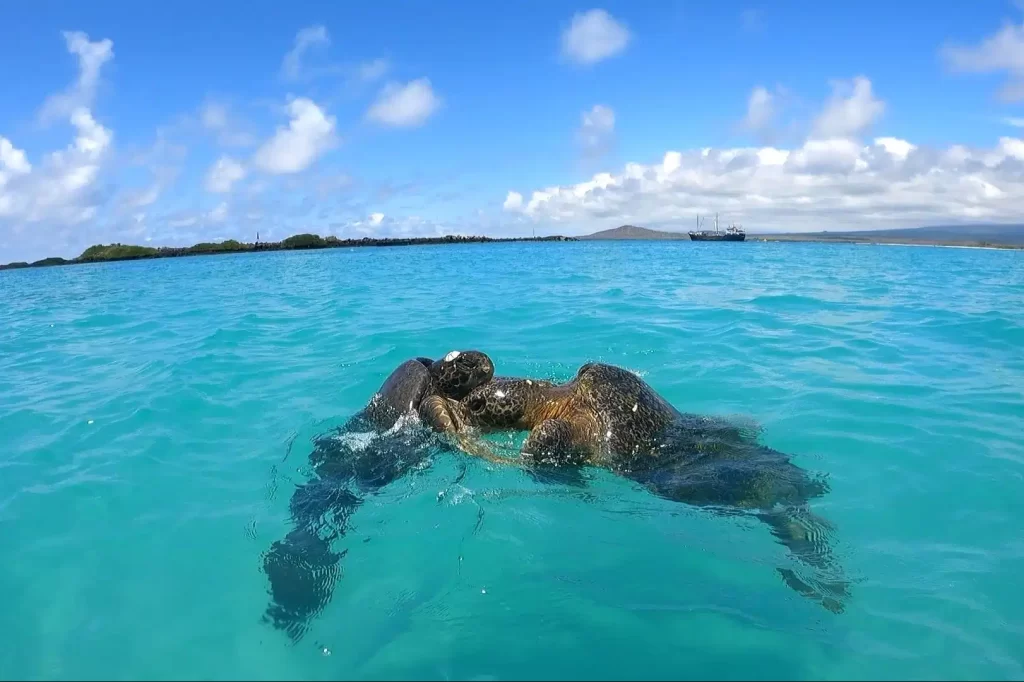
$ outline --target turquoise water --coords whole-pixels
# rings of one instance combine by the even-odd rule
[[[1007,679],[1024,677],[1024,496],[1024,253],[957,249],[799,244],[651,244],[641,242],[440,246],[184,258],[0,273],[0,642],[0,678],[462,678],[902,678]],[[437,357],[456,347],[489,352],[501,374],[568,379],[584,361],[601,360],[635,370],[680,410],[733,417],[761,427],[760,440],[829,478],[832,490],[813,507],[835,524],[834,547],[854,588],[845,612],[836,616],[785,587],[775,571],[787,554],[763,527],[658,499],[611,475],[592,473],[585,489],[540,483],[521,473],[442,450],[362,504],[339,548],[349,548],[333,600],[298,645],[259,620],[268,600],[261,554],[288,530],[288,499],[303,473],[313,437],[342,424],[362,407],[397,363],[420,354]]]

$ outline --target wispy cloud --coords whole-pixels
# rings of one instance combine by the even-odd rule
[[[80,31],[64,31],[63,34],[68,52],[77,57],[79,70],[77,80],[60,93],[53,94],[46,99],[40,112],[40,118],[43,123],[48,123],[57,118],[66,119],[75,110],[79,108],[91,109],[100,81],[101,68],[114,57],[112,40],[106,39],[93,42],[89,40],[88,35]]]
[[[246,169],[241,163],[229,157],[221,156],[207,173],[205,184],[207,191],[214,193],[227,193],[231,191],[232,187],[246,176]]]
[[[764,86],[756,86],[752,91],[748,99],[747,113],[744,119],[744,126],[751,131],[758,132],[764,131],[771,125],[775,112],[774,97]]]
[[[256,138],[252,133],[245,129],[242,123],[234,117],[225,103],[214,101],[207,101],[200,107],[199,118],[200,124],[205,131],[214,135],[218,144],[225,147],[247,147],[255,144]]]
[[[386,75],[391,67],[390,61],[386,58],[378,58],[358,64],[354,70],[356,78],[360,81],[368,83],[377,81]]]
[[[615,114],[611,107],[597,103],[590,109],[581,113],[581,124],[577,134],[577,139],[586,157],[592,158],[601,156],[608,152],[613,142],[615,130]]]
[[[762,15],[760,11],[756,9],[749,8],[743,10],[740,15],[740,21],[742,29],[749,32],[758,31],[761,27],[762,19]]]
[[[295,36],[293,47],[284,57],[281,68],[281,75],[287,80],[297,80],[301,77],[303,65],[302,60],[307,51],[314,47],[330,45],[330,39],[326,27],[322,25],[314,25],[301,29]]]
[[[947,44],[940,52],[951,70],[964,73],[989,73],[1006,72],[1007,80],[998,95],[1005,100],[1010,101],[1024,100],[1024,20],[1020,25],[1006,22],[994,33],[988,36],[976,45],[968,46]]]

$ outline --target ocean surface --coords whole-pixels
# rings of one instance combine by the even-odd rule
[[[814,244],[587,243],[579,242],[348,249],[127,262],[0,272],[0,678],[109,679],[555,679],[562,678],[1021,679],[1024,668],[1024,252]],[[269,601],[262,556],[289,529],[289,497],[306,476],[313,438],[343,424],[366,404],[393,368],[405,359],[473,348],[489,353],[501,374],[565,380],[585,361],[600,360],[634,370],[680,410],[724,417],[759,428],[759,440],[828,479],[831,491],[812,506],[834,524],[833,547],[853,587],[844,612],[835,614],[786,587],[775,569],[791,560],[763,525],[661,499],[610,473],[589,470],[584,488],[538,481],[519,471],[436,447],[422,465],[366,498],[335,548],[346,551],[333,599],[297,645],[260,619]],[[512,449],[524,434],[495,437]]]

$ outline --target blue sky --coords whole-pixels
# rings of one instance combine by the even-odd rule
[[[596,5],[556,1],[516,3],[201,3],[190,1],[168,4],[9,2],[0,11],[0,62],[7,77],[0,106],[0,261],[76,254],[92,243],[182,244],[227,238],[279,238],[302,230],[342,236],[464,234],[579,234],[628,222],[671,229],[689,229],[696,217],[717,211],[751,231],[859,228],[1020,219],[1024,203],[1024,12],[1015,2],[897,3],[608,2]]]

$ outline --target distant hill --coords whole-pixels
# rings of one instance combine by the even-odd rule
[[[630,225],[624,225],[616,228],[600,231],[589,235],[578,237],[579,240],[689,240],[688,234],[681,232],[673,232],[661,231]]]
[[[786,233],[747,232],[748,240],[800,241],[886,242],[920,244],[952,244],[982,246],[982,245],[1024,247],[1024,224],[967,224],[963,225],[943,225],[908,228],[853,231],[829,231]],[[688,233],[656,230],[632,225],[625,225],[576,238],[580,240],[689,240]]]
[[[967,225],[944,225],[897,229],[853,231],[773,234],[772,237],[782,237],[808,239],[851,239],[860,240],[895,239],[921,241],[964,242],[976,243],[987,242],[995,244],[1017,245],[1024,246],[1024,224],[969,224]]]

